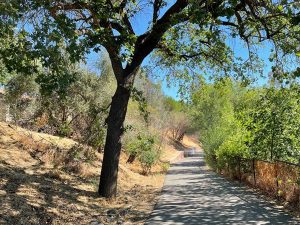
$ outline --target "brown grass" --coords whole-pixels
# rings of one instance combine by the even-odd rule
[[[300,193],[299,180],[300,182],[299,166],[282,162],[271,162],[256,160],[254,165],[255,169],[255,180],[252,166],[253,160],[249,161],[244,161],[248,164],[248,168],[245,172],[241,170],[241,175],[238,171],[238,166],[235,172],[238,176],[234,178],[239,179],[239,175],[241,176],[241,180],[249,185],[255,187],[258,191],[262,193],[269,198],[275,200],[278,204],[283,206],[294,214],[298,216],[300,215]],[[231,170],[229,174],[223,173],[228,176],[232,171]]]
[[[102,159],[102,155],[86,147],[77,146],[75,142],[69,139],[56,137],[50,135],[33,132],[4,123],[0,123],[0,224],[89,224],[96,221],[106,224],[115,224],[126,221],[130,224],[143,224],[151,212],[163,184],[165,174],[163,167],[159,164],[153,168],[152,174],[148,176],[140,175],[142,170],[138,162],[126,165],[127,155],[122,152],[119,170],[118,187],[118,195],[116,199],[108,201],[96,195]],[[180,153],[172,146],[166,145],[163,151],[164,158],[167,162]],[[79,153],[73,154],[76,147],[80,148]]]

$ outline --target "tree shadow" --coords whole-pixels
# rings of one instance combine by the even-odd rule
[[[207,169],[203,157],[185,159],[183,162],[176,163],[170,170],[166,179],[164,187],[160,199],[148,221],[145,223],[148,225],[163,224],[186,224],[190,225],[197,224],[206,224],[208,225],[219,224],[299,224],[299,221],[283,211],[279,209],[275,209],[273,205],[263,200],[257,195],[252,192],[247,190],[246,186],[241,186],[230,182]]]
[[[81,189],[74,186],[73,181],[69,181],[51,178],[47,174],[34,172],[29,174],[24,168],[19,168],[10,165],[3,161],[0,161],[0,223],[12,225],[19,224],[37,225],[56,224],[89,224],[93,219],[100,222],[107,221],[107,210],[113,208],[104,199],[99,197],[95,191],[90,191]],[[140,211],[136,209],[130,209],[125,213],[130,214],[130,218],[135,221],[143,221],[148,216],[146,212]],[[77,184],[86,184],[86,180],[74,177]],[[115,207],[116,211],[120,211],[123,207]]]
[[[170,137],[169,142],[175,149],[179,151],[183,151],[189,148],[187,147],[180,142],[172,139]]]
[[[51,224],[53,219],[56,215],[48,211],[49,208],[56,208],[57,204],[54,200],[54,198],[61,199],[69,204],[77,204],[82,205],[83,203],[77,197],[84,196],[95,198],[96,196],[95,192],[83,190],[71,187],[71,186],[64,182],[49,178],[43,174],[27,174],[24,169],[14,167],[3,162],[0,163],[5,166],[0,166],[0,177],[4,184],[1,185],[1,190],[5,192],[4,199],[1,203],[0,207],[3,209],[12,210],[16,213],[3,213],[0,218],[8,224],[19,224],[21,220],[26,224]],[[30,199],[30,195],[34,193],[23,193],[19,190],[23,188],[28,187],[30,191],[39,193],[32,199]],[[34,199],[36,197],[42,199],[40,204],[35,204]],[[24,222],[29,215],[28,223]]]

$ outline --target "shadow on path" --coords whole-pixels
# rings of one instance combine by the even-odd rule
[[[246,187],[231,183],[206,168],[203,155],[199,157],[187,158],[171,167],[166,178],[163,190],[160,198],[155,208],[146,225],[165,224],[186,224],[190,225],[199,224],[209,225],[216,224],[220,225],[233,224],[300,224],[300,222],[282,210],[276,209],[270,204],[264,201],[254,194],[246,190]]]

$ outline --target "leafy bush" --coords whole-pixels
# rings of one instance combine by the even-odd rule
[[[158,150],[155,146],[155,137],[150,135],[147,135],[143,136],[138,136],[136,140],[135,140],[129,144],[128,145],[126,149],[130,156],[129,159],[136,158],[138,158],[142,166],[143,170],[143,174],[147,175],[151,171],[151,167],[156,163],[159,158],[160,155]]]
[[[159,153],[156,149],[152,148],[149,149],[145,151],[142,151],[139,156],[139,160],[141,163],[143,170],[143,174],[148,175],[151,170],[152,166],[156,163],[159,158]]]
[[[6,103],[9,107],[9,111],[12,118],[14,122],[19,124],[24,123],[24,121],[30,120],[34,114],[38,104],[35,97],[38,90],[38,85],[35,81],[36,75],[26,76],[23,74],[14,74],[5,86],[5,97]]]
[[[72,129],[69,123],[65,122],[64,122],[61,124],[60,125],[58,129],[58,135],[64,137],[69,137],[72,133]]]
[[[105,126],[103,124],[102,118],[96,115],[96,120],[93,124],[92,121],[87,128],[84,134],[84,138],[86,143],[91,146],[97,149],[99,153],[103,149],[105,142],[104,144],[106,134],[105,130]]]
[[[168,162],[162,162],[161,164],[162,170],[166,173],[170,167],[170,163]]]
[[[233,167],[237,163],[237,159],[240,158],[245,158],[249,157],[249,149],[247,145],[246,146],[247,141],[249,138],[249,132],[243,129],[237,129],[235,133],[234,133],[225,140],[216,151],[216,155],[219,168],[223,168],[228,165],[228,166]]]
[[[251,145],[251,150],[254,157],[267,160],[280,160],[299,163],[300,154],[300,143],[299,139],[300,129],[299,127],[300,121],[299,92],[300,88],[299,84],[286,88],[279,88],[273,87],[265,88],[265,91],[261,95],[254,106],[248,114],[249,119],[245,125],[252,134],[253,138]]]
[[[234,131],[236,124],[234,113],[234,102],[232,101],[234,93],[233,90],[233,86],[230,80],[226,80],[221,82],[221,81],[214,84],[201,83],[201,89],[192,94],[192,104],[190,108],[190,115],[192,119],[194,127],[199,130],[200,137],[199,138],[203,146],[204,150],[206,154],[206,159],[210,166],[214,168],[217,165],[216,160],[217,160],[216,153],[217,150],[223,143]]]
[[[192,93],[191,101],[190,114],[194,126],[199,130],[200,138],[206,154],[206,158],[209,164],[213,167],[217,166],[221,168],[234,165],[239,157],[245,157],[271,161],[276,160],[288,161],[295,163],[299,163],[300,142],[298,137],[300,133],[299,123],[300,119],[299,94],[300,87],[298,83],[288,84],[278,84],[271,80],[268,87],[244,87],[238,82],[227,79],[224,81],[218,81],[214,83],[207,83],[203,82],[198,90]]]

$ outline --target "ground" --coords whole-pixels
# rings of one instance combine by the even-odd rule
[[[86,151],[83,156],[73,157],[78,155],[79,148],[76,143],[72,140],[34,132],[0,122],[0,224],[29,224],[33,225],[42,224],[109,224],[143,224],[151,212],[162,187],[167,167],[166,162],[174,160],[181,152],[175,149],[183,149],[197,145],[194,139],[185,138],[183,145],[169,142],[165,144],[162,153],[161,163],[155,167],[149,176],[141,176],[141,168],[138,163],[126,164],[127,157],[125,153],[122,153],[120,165],[118,195],[116,199],[108,201],[97,196],[96,192],[101,164],[102,154],[98,153],[92,154]]]
[[[294,217],[282,209],[259,196],[244,185],[228,181],[211,170],[205,165],[203,154],[199,157],[187,158],[173,165],[170,169],[166,178],[162,194],[154,210],[146,224],[149,225],[196,225],[201,224],[210,225],[243,224],[247,225],[254,224],[266,224],[275,225],[300,224],[300,220]]]

